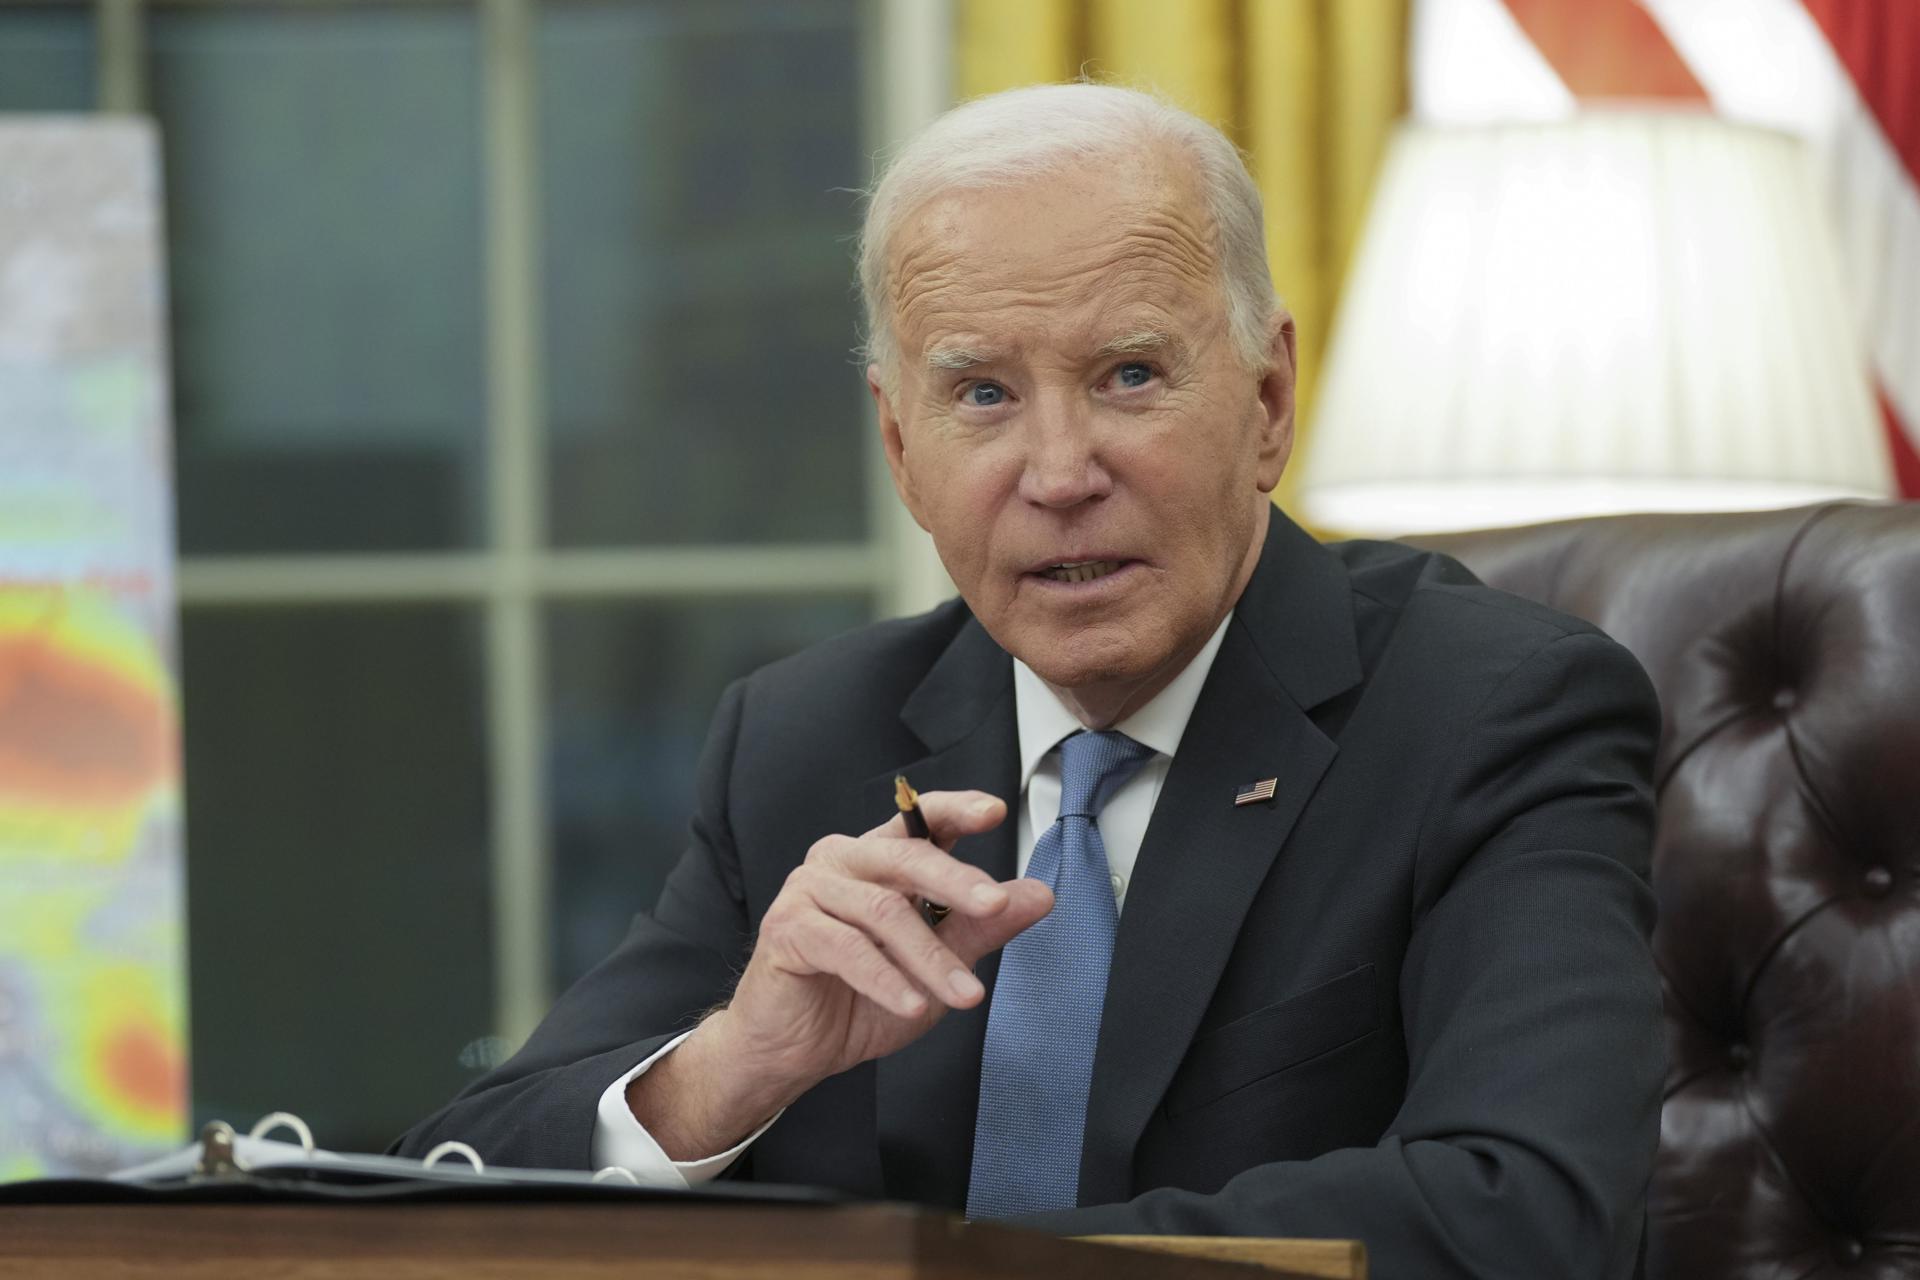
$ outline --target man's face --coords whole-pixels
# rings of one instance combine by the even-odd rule
[[[1272,491],[1286,462],[1293,434],[1291,321],[1275,322],[1270,372],[1247,369],[1230,339],[1224,293],[1213,261],[1211,221],[1191,179],[1178,165],[1150,154],[1130,159],[1108,158],[1009,189],[947,192],[917,211],[895,236],[891,299],[900,375],[894,396],[869,369],[891,469],[903,500],[932,539],[963,597],[994,639],[1058,688],[1083,693],[1118,719],[1148,699],[1187,663],[1235,601],[1258,557]]]

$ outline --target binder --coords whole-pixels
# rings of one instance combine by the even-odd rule
[[[852,1197],[822,1188],[714,1181],[691,1187],[648,1180],[616,1165],[595,1172],[489,1166],[469,1144],[444,1141],[422,1160],[378,1154],[335,1152],[317,1147],[307,1125],[292,1113],[275,1112],[261,1118],[244,1136],[219,1119],[204,1126],[197,1140],[178,1151],[102,1178],[57,1178],[0,1183],[0,1204],[89,1204],[151,1201],[217,1203],[313,1201],[627,1201],[734,1202],[829,1205],[851,1203]],[[266,1136],[281,1128],[293,1131],[293,1142]]]

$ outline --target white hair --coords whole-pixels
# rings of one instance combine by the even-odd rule
[[[889,295],[892,241],[907,218],[930,200],[946,191],[1009,186],[1053,174],[1077,162],[1160,144],[1190,160],[1212,222],[1214,258],[1226,299],[1230,334],[1242,361],[1262,371],[1269,365],[1269,327],[1278,304],[1266,257],[1260,195],[1236,147],[1215,127],[1146,92],[1085,82],[1030,86],[979,98],[952,109],[903,146],[892,159],[870,195],[860,241],[859,270],[866,317],[865,354],[891,388],[897,388],[898,359]]]

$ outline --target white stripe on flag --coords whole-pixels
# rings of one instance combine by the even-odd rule
[[[1850,309],[1886,396],[1920,446],[1920,184],[1909,174],[1821,29],[1798,0],[1642,0],[1722,115],[1789,131],[1810,142],[1833,220]]]
[[[1577,108],[1575,98],[1518,24],[1502,0],[1423,0],[1415,6],[1410,44],[1412,109],[1415,116],[1432,123],[1473,124],[1564,118]]]

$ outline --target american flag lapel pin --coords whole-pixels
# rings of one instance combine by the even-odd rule
[[[1275,777],[1244,784],[1235,795],[1234,802],[1235,807],[1268,801],[1274,798],[1278,779]]]

